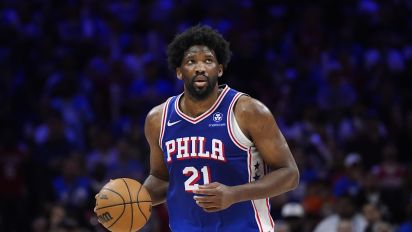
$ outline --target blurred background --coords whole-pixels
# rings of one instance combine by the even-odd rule
[[[0,8],[0,231],[77,231],[104,231],[98,224],[93,212],[94,196],[108,179],[128,176],[142,182],[148,174],[148,148],[143,132],[145,116],[151,108],[182,91],[182,84],[167,67],[166,47],[176,34],[191,26],[201,23],[215,27],[231,44],[233,58],[221,81],[262,101],[271,109],[292,150],[301,172],[300,186],[294,191],[272,199],[272,213],[277,225],[275,231],[412,231],[412,159],[410,147],[412,140],[412,0],[289,1],[215,0],[201,1],[139,0],[1,0]],[[143,231],[168,232],[167,208],[163,205],[154,208],[152,218]]]

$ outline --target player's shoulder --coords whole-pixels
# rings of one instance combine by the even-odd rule
[[[247,95],[242,95],[237,101],[234,110],[235,117],[238,124],[244,134],[250,138],[250,134],[254,131],[259,131],[267,125],[273,123],[274,118],[268,107],[258,100],[254,98]]]
[[[248,95],[242,95],[237,101],[234,109],[236,116],[256,116],[261,115],[272,114],[271,113],[267,106],[260,101]]]
[[[160,124],[163,113],[164,108],[166,104],[166,102],[164,102],[152,108],[148,113],[146,117],[146,124],[150,124],[154,123],[155,124],[159,123],[160,126]]]
[[[163,103],[158,105],[152,108],[147,115],[147,118],[152,118],[161,117],[161,116],[163,112],[164,107],[166,103],[165,102]]]

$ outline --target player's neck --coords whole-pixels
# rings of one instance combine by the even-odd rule
[[[179,104],[180,110],[185,114],[191,117],[196,117],[202,114],[212,107],[212,106],[216,101],[218,97],[221,93],[222,91],[223,90],[217,87],[204,99],[199,100],[195,98],[186,93],[183,95],[181,100]]]

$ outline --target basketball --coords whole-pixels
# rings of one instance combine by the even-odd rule
[[[109,230],[115,232],[136,231],[142,228],[148,220],[151,214],[151,198],[149,194],[142,184],[135,180],[127,178],[118,178],[120,179],[111,180],[105,185],[95,197],[96,199],[96,205],[94,210],[100,223]]]

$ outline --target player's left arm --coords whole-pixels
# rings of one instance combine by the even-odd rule
[[[199,186],[200,189],[193,192],[196,194],[201,194],[205,196],[194,196],[198,205],[208,212],[213,212],[225,209],[235,203],[250,200],[267,198],[276,196],[292,190],[297,187],[299,180],[299,172],[297,166],[286,141],[269,109],[259,101],[248,96],[242,96],[239,99],[234,110],[236,119],[242,131],[255,145],[265,163],[270,166],[272,171],[260,179],[246,184],[235,186],[228,186],[215,182],[207,185]]]

